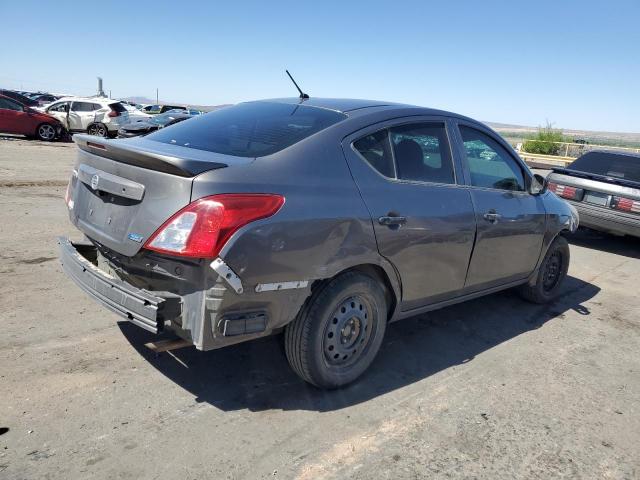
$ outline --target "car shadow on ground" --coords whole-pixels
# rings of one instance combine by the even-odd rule
[[[571,244],[586,248],[594,249],[631,258],[640,259],[640,239],[632,236],[617,236],[584,228],[580,228],[577,232],[566,237]]]
[[[290,369],[285,356],[281,335],[207,352],[199,352],[192,347],[156,354],[143,346],[145,342],[157,340],[157,337],[127,322],[118,323],[121,331],[134,348],[166,377],[195,395],[200,402],[206,402],[225,411],[244,409],[259,411],[273,409],[294,410],[331,411],[357,404],[414,383],[445,369],[471,361],[480,353],[526,332],[540,328],[548,321],[554,319],[561,321],[566,311],[573,310],[583,315],[589,315],[589,310],[582,304],[600,292],[598,287],[573,277],[567,277],[563,291],[558,300],[548,305],[533,305],[524,301],[514,292],[506,291],[401,321],[390,325],[380,352],[368,371],[354,384],[340,390],[322,391],[303,382]]]

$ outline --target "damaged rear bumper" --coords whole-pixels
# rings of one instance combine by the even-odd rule
[[[94,263],[96,256],[96,247],[90,243],[73,243],[67,238],[59,236],[58,240],[60,255],[60,261],[64,271],[79,287],[104,306],[140,327],[157,334],[163,330],[165,322],[180,315],[181,307],[181,297],[167,292],[152,292],[137,288],[100,270]]]

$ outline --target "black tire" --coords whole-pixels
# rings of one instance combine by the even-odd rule
[[[36,129],[35,136],[38,140],[45,141],[51,141],[55,140],[56,136],[56,129],[53,125],[46,123],[41,123]]]
[[[534,286],[524,285],[519,288],[520,295],[525,299],[531,302],[541,304],[550,302],[559,294],[562,284],[567,275],[570,259],[570,252],[567,240],[562,236],[558,236],[551,244],[540,266]]]
[[[370,276],[359,272],[348,272],[335,278],[312,295],[293,322],[288,325],[285,331],[285,349],[287,358],[293,370],[304,380],[320,388],[331,389],[340,387],[351,383],[367,369],[380,349],[387,323],[387,307],[384,288],[381,283]]]
[[[99,136],[105,138],[109,137],[108,136],[108,129],[105,124],[99,123],[92,123],[94,124],[90,124],[87,128],[87,133],[90,135]]]

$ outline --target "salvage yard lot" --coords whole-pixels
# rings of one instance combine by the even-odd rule
[[[307,385],[289,370],[279,336],[203,354],[191,348],[155,355],[142,346],[154,336],[131,325],[93,302],[64,276],[57,261],[56,235],[80,236],[68,221],[63,196],[75,153],[75,145],[0,139],[0,479],[302,478],[416,478],[477,477],[494,479],[563,477],[632,479],[640,477],[640,241],[581,231],[571,238],[571,266],[561,299],[547,306],[530,305],[508,291],[393,324],[373,366],[357,383],[341,391],[323,392]]]

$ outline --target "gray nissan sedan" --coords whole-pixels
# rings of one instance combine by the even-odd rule
[[[381,347],[387,323],[515,286],[525,298],[535,302],[549,302],[559,293],[569,265],[569,247],[563,235],[578,228],[576,209],[547,189],[544,178],[533,174],[501,137],[477,121],[444,111],[375,101],[295,98],[240,103],[161,130],[141,138],[113,140],[77,135],[78,157],[65,198],[71,222],[86,236],[81,243],[59,238],[61,261],[66,274],[102,305],[150,332],[168,331],[201,350],[215,349],[283,331],[286,354],[293,369],[306,381],[323,388],[335,388],[352,382],[366,370]]]

